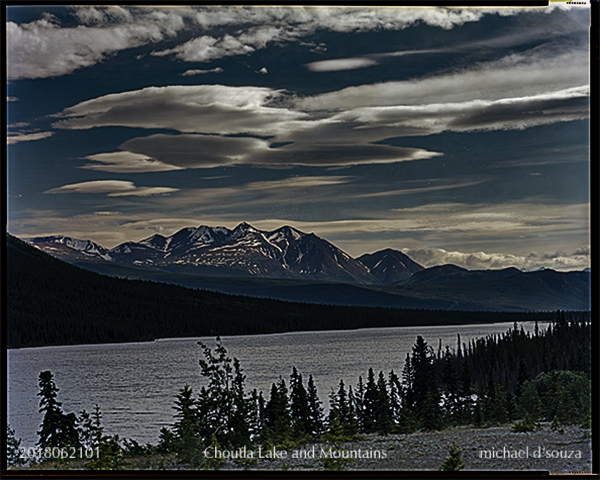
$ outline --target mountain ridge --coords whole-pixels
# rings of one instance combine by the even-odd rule
[[[388,271],[372,270],[359,259],[354,258],[330,242],[312,233],[305,233],[289,225],[285,225],[274,230],[260,230],[243,221],[233,229],[202,225],[198,227],[185,227],[168,236],[154,234],[137,242],[129,241],[120,244],[111,249],[107,249],[89,240],[80,240],[60,235],[40,237],[24,238],[26,242],[54,256],[69,261],[86,259],[111,262],[117,264],[163,269],[204,275],[251,276],[266,278],[294,278],[364,284],[386,284],[402,279],[423,268],[401,252],[386,249],[390,270],[394,271],[393,277]]]
[[[591,272],[557,272],[550,269],[534,272],[523,272],[513,267],[500,270],[470,270],[450,264],[424,268],[399,251],[387,249],[360,257],[368,266],[346,254],[327,241],[288,226],[267,232],[260,231],[247,224],[241,224],[232,230],[221,227],[184,228],[168,237],[156,234],[138,242],[126,242],[109,251],[94,243],[62,236],[37,238],[37,248],[83,268],[114,277],[146,280],[237,295],[319,304],[448,310],[511,311],[589,310],[591,294]],[[226,262],[241,262],[242,267],[252,262],[252,258],[243,258],[246,252],[263,261],[259,265],[268,272],[268,267],[274,265],[279,276],[269,276],[259,271],[254,275],[238,265],[227,265]],[[184,264],[170,263],[161,264],[160,259],[177,260],[182,251],[190,261]],[[108,254],[127,256],[128,262],[120,263],[106,260]],[[204,265],[194,261],[207,253],[211,261]],[[367,282],[359,278],[357,273],[368,273]],[[341,270],[346,276],[337,275]]]

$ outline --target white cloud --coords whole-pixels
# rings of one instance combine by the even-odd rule
[[[264,49],[269,43],[289,37],[284,28],[279,28],[271,26],[262,26],[260,27],[254,27],[236,36],[230,34],[226,34],[218,39],[209,35],[205,35],[193,39],[174,48],[153,52],[152,55],[157,56],[174,56],[178,59],[188,62],[208,62],[226,57],[242,55],[247,55],[259,49]]]
[[[326,72],[359,69],[377,65],[377,61],[369,58],[358,58],[350,58],[327,60],[309,63],[305,65],[310,71],[317,72]]]
[[[514,267],[524,270],[536,270],[542,268],[549,268],[560,271],[582,270],[590,266],[590,254],[583,254],[578,251],[569,253],[561,252],[550,252],[540,253],[534,252],[527,255],[516,255],[505,253],[467,252],[452,251],[436,248],[408,248],[404,251],[410,258],[426,267],[447,264],[453,264],[470,270],[481,269],[500,269]]]
[[[76,27],[63,27],[53,19],[43,18],[33,22],[21,24],[7,21],[7,71],[9,79],[40,78],[53,77],[68,74],[78,69],[91,66],[101,61],[108,55],[122,50],[160,41],[168,35],[174,33],[173,26],[162,21],[153,21],[147,17],[137,22],[120,23],[123,19],[118,22],[107,22],[106,18],[113,18],[110,13],[101,14],[95,9],[79,9],[79,18],[90,24],[99,24],[94,26],[80,25]]]
[[[185,132],[227,134],[242,133],[252,133],[258,135],[273,135],[273,130],[281,127],[282,123],[308,118],[307,114],[286,109],[270,106],[271,101],[282,95],[280,91],[261,87],[234,87],[219,85],[194,85],[188,86],[150,87],[141,90],[108,95],[80,103],[61,112],[57,117],[63,119],[52,125],[56,128],[84,129],[102,126],[124,126],[148,128],[165,128]]]
[[[193,69],[187,70],[183,73],[180,75],[185,76],[189,76],[202,75],[212,73],[222,73],[223,71],[224,70],[220,67],[215,67],[217,68],[209,69]]]
[[[42,139],[48,138],[52,136],[54,132],[38,132],[34,133],[24,133],[8,134],[7,139],[7,144],[12,145],[20,142],[41,140]]]
[[[159,195],[171,193],[178,191],[180,189],[168,187],[137,187],[133,182],[117,180],[98,180],[66,185],[45,191],[44,193],[52,194],[73,193],[100,194],[105,193],[110,197],[131,196],[146,196]]]
[[[119,173],[142,172],[156,172],[161,171],[176,170],[180,169],[179,167],[162,163],[147,156],[125,151],[116,151],[118,152],[103,153],[87,156],[86,159],[96,163],[85,164],[82,168],[93,170]]]
[[[422,151],[416,155],[401,154],[400,150],[373,144],[392,137],[426,135],[449,131],[463,132],[480,130],[517,129],[587,118],[589,114],[589,86],[580,84],[587,74],[587,59],[580,48],[552,51],[540,48],[465,69],[407,81],[382,83],[352,87],[316,96],[299,97],[290,92],[261,87],[212,85],[149,87],[141,90],[108,95],[77,104],[55,116],[61,119],[52,126],[57,128],[84,129],[102,126],[121,126],[170,129],[181,132],[219,135],[246,134],[271,138],[272,143],[287,144],[283,147],[265,151],[264,164],[275,163],[272,158],[301,158],[295,163],[306,165],[315,164],[326,165],[319,158],[344,154],[353,159],[346,164],[361,163],[368,160],[389,162],[432,157],[439,153]],[[138,152],[169,163],[149,150]],[[333,159],[329,164],[337,164],[338,160]]]
[[[203,7],[192,8],[94,7],[71,7],[72,16],[80,23],[74,27],[62,27],[56,17],[45,13],[40,20],[21,24],[7,22],[8,79],[55,77],[71,73],[77,69],[91,66],[103,60],[108,55],[130,48],[154,44],[185,30],[195,32],[200,28],[203,34],[182,44],[154,52],[153,55],[170,56],[186,62],[209,62],[220,58],[249,54],[273,44],[301,41],[319,29],[343,33],[389,30],[400,30],[421,24],[444,29],[450,29],[467,23],[479,21],[484,15],[518,15],[527,9],[368,7]],[[229,26],[241,28],[233,33],[215,33],[210,30]],[[551,11],[557,7],[552,6],[538,11]]]
[[[542,95],[565,90],[586,84],[589,77],[588,67],[589,56],[587,47],[559,50],[553,49],[535,49],[524,53],[511,55],[495,61],[482,63],[470,68],[407,81],[397,81],[349,87],[338,91],[298,99],[296,107],[304,111],[338,110],[345,111],[369,107],[428,105],[435,98],[435,104],[457,104],[474,100],[493,101]]]

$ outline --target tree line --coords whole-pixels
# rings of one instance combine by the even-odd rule
[[[272,385],[267,397],[255,389],[248,391],[245,387],[245,376],[238,360],[229,356],[218,336],[214,351],[200,341],[204,358],[198,360],[204,383],[196,393],[187,384],[176,394],[174,422],[171,428],[161,428],[158,444],[142,446],[131,440],[119,441],[118,437],[103,436],[98,406],[92,416],[83,411],[79,416],[63,413],[56,399],[57,390],[50,371],[40,373],[40,411],[45,412],[37,443],[40,448],[70,445],[89,445],[98,447],[101,454],[93,465],[113,465],[120,455],[174,455],[178,463],[186,468],[214,468],[224,461],[204,456],[206,447],[230,450],[258,445],[291,448],[297,445],[317,441],[336,442],[358,439],[365,434],[387,434],[437,430],[459,425],[483,427],[513,423],[515,432],[540,428],[540,421],[550,422],[552,429],[567,424],[578,424],[589,429],[591,422],[591,325],[585,316],[568,316],[558,310],[553,321],[545,330],[535,326],[534,332],[526,332],[516,324],[506,332],[462,343],[458,336],[456,346],[435,349],[419,335],[405,359],[401,376],[392,370],[387,375],[369,368],[365,379],[360,375],[354,387],[341,381],[328,395],[329,410],[326,415],[312,375],[306,381],[294,366],[288,380],[280,378]]]
[[[375,307],[354,307],[288,302],[262,298],[245,297],[189,288],[156,282],[109,277],[79,268],[54,258],[7,234],[7,294],[6,309],[7,319],[6,340],[8,348],[35,346],[150,341],[158,338],[208,336],[217,331],[222,336],[297,331],[349,329],[378,327],[467,324],[534,320],[545,321],[552,318],[552,312],[524,313],[508,312],[440,311]]]

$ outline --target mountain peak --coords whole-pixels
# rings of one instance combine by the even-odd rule
[[[357,259],[365,265],[366,265],[372,275],[378,279],[380,283],[387,284],[395,283],[403,280],[424,269],[422,266],[415,262],[402,252],[389,248],[370,254],[365,254]]]

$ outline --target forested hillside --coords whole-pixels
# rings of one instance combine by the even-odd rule
[[[411,310],[384,308],[330,306],[235,296],[146,281],[121,279],[103,276],[60,261],[7,234],[7,303],[7,344],[9,348],[28,346],[139,341],[168,337],[269,333],[289,331],[420,325],[478,323],[537,319],[541,321],[553,318],[553,313],[510,313]]]

